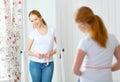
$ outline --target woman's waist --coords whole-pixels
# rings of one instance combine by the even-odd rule
[[[43,58],[31,57],[30,60],[37,62],[44,63],[49,59]],[[50,56],[49,61],[53,61],[53,57],[51,57]]]
[[[45,54],[53,50],[54,49],[33,49],[32,52],[36,53]]]
[[[93,69],[111,69],[111,66],[91,66],[85,65],[87,66],[83,66],[84,68]]]

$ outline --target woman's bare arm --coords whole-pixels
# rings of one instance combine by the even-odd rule
[[[115,50],[114,55],[117,61],[117,62],[112,65],[111,69],[112,71],[116,71],[120,69],[120,45],[118,45]]]
[[[74,73],[75,74],[79,76],[80,74],[81,76],[80,68],[86,53],[82,50],[79,49],[77,52],[75,60],[73,65],[73,69],[72,69]]]
[[[43,56],[42,54],[34,52],[31,51],[31,48],[34,40],[33,40],[29,38],[28,39],[28,53],[30,56],[34,56],[40,58],[44,57]]]

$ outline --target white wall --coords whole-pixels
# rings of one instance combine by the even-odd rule
[[[73,31],[74,33],[73,26],[73,22],[74,24],[73,19],[73,14],[72,9],[73,11],[72,6],[72,0],[58,0],[57,3],[57,7],[56,5],[57,12],[56,14],[57,18],[56,16],[57,20],[57,29],[59,32],[60,38],[59,42],[60,40],[60,47],[65,49],[64,53],[61,55],[62,57],[63,66],[64,70],[62,70],[63,75],[63,79],[65,79],[61,82],[76,82],[74,78],[76,77],[72,74],[72,66],[74,54],[73,53],[74,49],[73,40]]]
[[[62,55],[63,63],[65,73],[64,74],[65,78],[63,82],[76,82],[76,76],[73,75],[72,70],[73,61],[75,56],[76,49],[78,42],[82,35],[83,34],[79,32],[75,23],[73,20],[73,15],[76,9],[81,6],[85,5],[91,7],[93,9],[94,13],[98,14],[103,20],[109,32],[110,32],[116,35],[119,40],[120,36],[120,33],[118,32],[120,29],[120,22],[119,24],[120,18],[120,9],[119,11],[120,4],[120,0],[60,0],[60,1],[58,0],[56,4],[57,11],[56,16],[57,14],[57,21],[56,23],[59,31],[60,43],[60,47],[65,49],[65,51]],[[118,73],[118,71],[114,73],[113,72],[113,76],[114,82],[120,82],[120,78],[117,77],[120,75],[120,70]]]

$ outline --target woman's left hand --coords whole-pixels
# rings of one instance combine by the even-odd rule
[[[51,56],[51,51],[47,53],[46,53],[45,57],[48,58],[52,57]]]

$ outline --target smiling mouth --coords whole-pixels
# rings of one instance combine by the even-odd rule
[[[34,24],[34,26],[38,26],[38,24]]]

